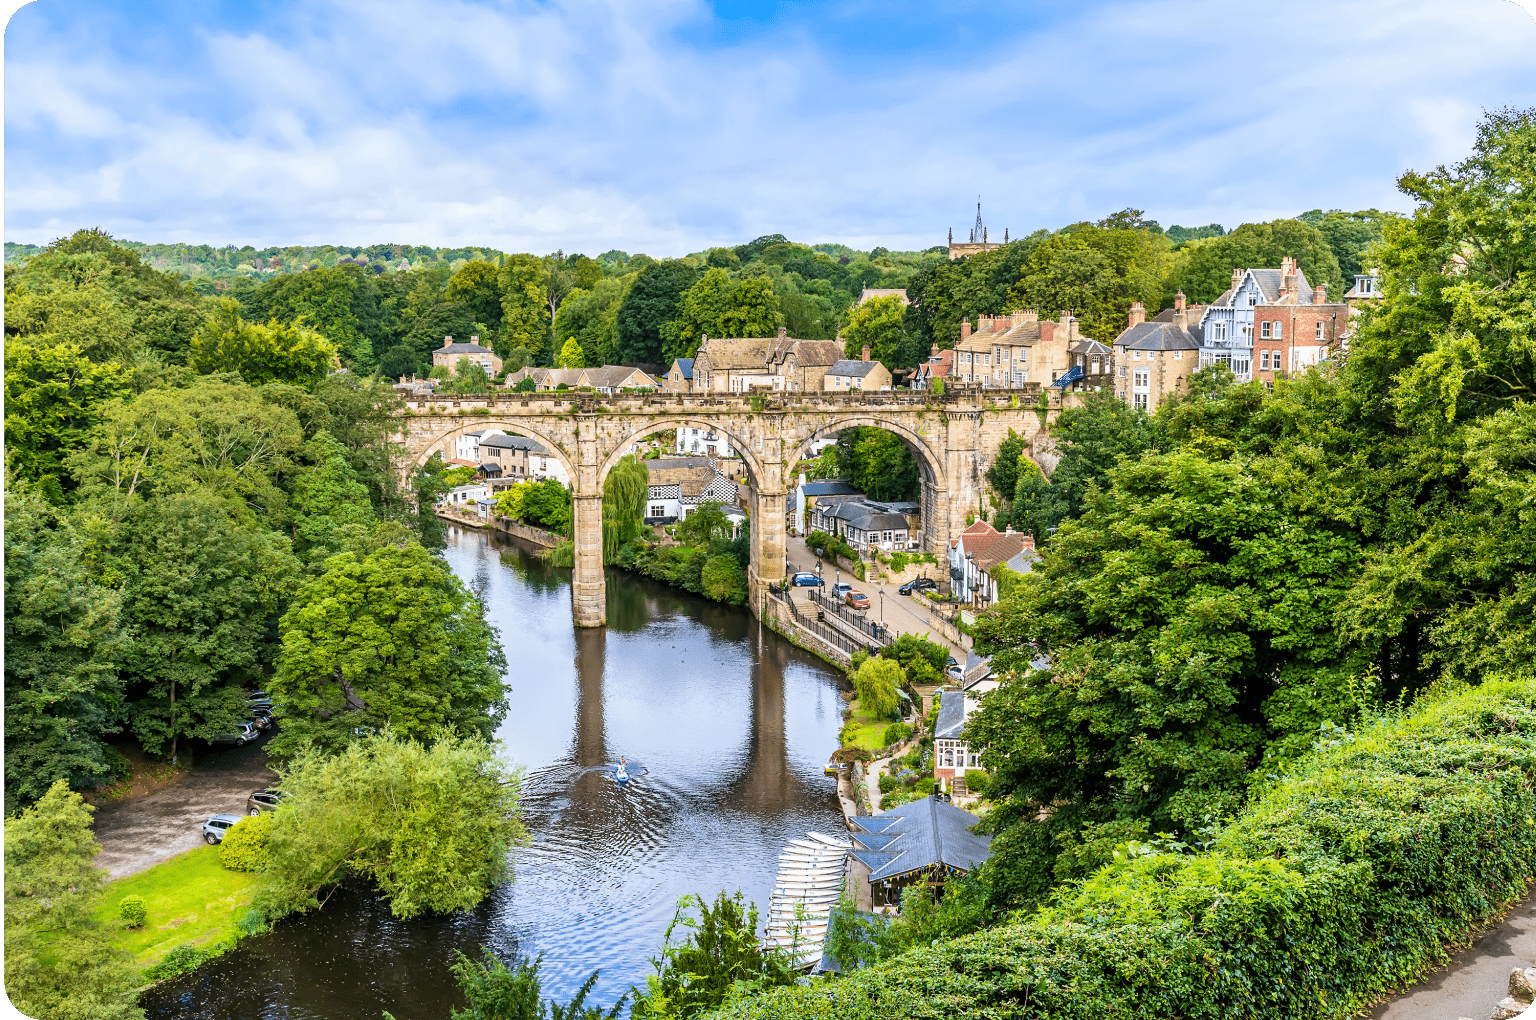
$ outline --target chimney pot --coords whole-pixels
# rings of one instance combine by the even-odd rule
[[[930,357],[937,358],[939,354],[939,349],[937,344],[931,345],[931,350]]]
[[[1313,304],[1323,304],[1327,302],[1327,297],[1326,286],[1319,285],[1314,288],[1313,299]]]
[[[862,361],[867,362],[870,360],[870,348],[867,344],[862,347]]]
[[[1235,267],[1232,271],[1232,281],[1231,285],[1234,289],[1241,284],[1245,274],[1243,269]]]
[[[971,327],[968,319],[962,319],[961,328],[961,341],[968,340],[971,335]]]

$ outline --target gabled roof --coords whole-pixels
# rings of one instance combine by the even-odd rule
[[[890,296],[899,296],[904,305],[910,304],[906,290],[898,288],[884,288],[880,289],[864,288],[860,295],[854,303],[853,307],[857,307],[865,302],[876,298]]]
[[[1111,353],[1110,348],[1098,341],[1086,338],[1068,347],[1068,351],[1073,354],[1106,355]]]
[[[841,343],[833,341],[794,340],[770,353],[768,364],[772,365],[781,363],[792,355],[799,367],[818,367],[832,365],[843,357],[844,348]]]
[[[979,819],[969,812],[931,796],[857,821],[864,832],[854,832],[855,842],[861,845],[851,852],[862,860],[868,853],[871,867],[870,881],[880,881],[937,865],[964,872],[971,872],[988,858],[990,837],[979,836],[969,830]]]
[[[1243,278],[1236,287],[1230,287],[1208,307],[1213,308],[1231,308],[1237,292],[1245,282],[1252,281],[1259,291],[1259,304],[1273,304],[1279,301],[1283,286],[1283,271],[1278,268],[1250,268],[1245,270]],[[1295,269],[1296,294],[1293,302],[1301,304],[1312,304],[1314,296],[1314,289],[1299,266]]]
[[[1114,339],[1114,346],[1130,350],[1196,350],[1201,346],[1199,326],[1193,326],[1189,329],[1182,329],[1170,322],[1154,321],[1139,323],[1129,327]]]
[[[837,361],[827,368],[825,375],[852,377],[862,378],[872,372],[881,363],[877,361],[864,361],[843,359]]]
[[[534,454],[543,454],[549,451],[535,440],[525,437],[498,434],[485,437],[478,445],[485,447],[524,450]]]
[[[768,356],[778,338],[754,338],[732,339],[706,338],[694,359],[695,369],[701,361],[709,371],[732,370],[754,370],[766,372]]]
[[[977,567],[983,571],[989,571],[998,564],[1005,563],[1017,556],[1033,544],[1030,536],[1018,532],[998,533],[994,530],[992,534],[967,535],[965,539],[966,553],[972,557]]]
[[[673,367],[678,370],[683,378],[690,380],[693,378],[693,374],[694,358],[678,358],[674,360]]]
[[[594,387],[613,388],[625,386],[636,387],[653,387],[657,385],[657,381],[639,369],[626,366],[606,365],[586,369],[585,374],[588,384]]]

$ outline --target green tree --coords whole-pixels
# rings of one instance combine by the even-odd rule
[[[721,501],[703,500],[676,525],[676,537],[684,544],[708,547],[712,542],[730,537],[732,529],[730,521],[725,513]]]
[[[432,365],[432,352],[443,346],[446,337],[453,337],[455,342],[468,342],[477,330],[476,321],[469,306],[459,302],[444,302],[431,306],[416,317],[408,333],[404,337],[400,345],[411,351],[418,366],[424,367]]]
[[[631,453],[620,459],[610,471],[604,482],[603,515],[603,554],[605,563],[613,562],[622,546],[638,537],[645,512],[649,488],[649,472],[643,460]]]
[[[616,317],[619,357],[624,362],[660,363],[663,358],[662,327],[674,319],[685,293],[700,277],[698,269],[689,260],[668,260],[648,265],[641,270],[623,300]]]
[[[403,738],[427,739],[443,730],[489,736],[507,710],[502,676],[506,663],[494,631],[484,620],[482,605],[444,563],[413,542],[405,546],[387,545],[364,556],[345,551],[327,561],[325,572],[297,591],[280,623],[282,650],[279,666],[267,688],[288,717],[348,718],[344,725],[378,727]]]
[[[79,348],[68,345],[36,347],[8,338],[6,344],[5,399],[5,438],[8,466],[15,479],[35,483],[53,502],[63,502],[65,493],[74,489],[74,481],[63,468],[65,453],[83,446],[100,417],[101,406],[107,401],[128,394],[127,375],[119,366],[95,364]]]
[[[906,675],[900,664],[892,659],[872,657],[863,662],[853,674],[852,681],[858,696],[861,710],[867,715],[876,718],[885,718],[895,713],[898,703],[897,691],[906,680]]]
[[[147,751],[176,757],[181,737],[208,739],[231,732],[248,717],[243,685],[258,685],[273,657],[268,630],[294,587],[300,569],[285,537],[241,520],[223,499],[204,489],[160,496],[136,506],[118,529],[114,570],[121,573],[124,592],[122,622],[131,638],[121,655],[121,674],[132,702],[129,713],[132,730]]]
[[[5,796],[7,812],[41,797],[57,779],[77,787],[106,777],[111,770],[103,735],[114,731],[122,699],[115,659],[125,637],[119,629],[121,596],[94,578],[89,544],[68,519],[62,519],[29,487],[11,485],[5,501]]]
[[[901,437],[875,427],[853,427],[839,433],[835,456],[837,474],[874,499],[882,501],[915,501],[919,495],[918,470],[915,457]]]
[[[364,332],[358,314],[358,291],[366,286],[362,271],[355,265],[314,269],[306,272],[279,275],[264,285],[261,303],[265,318],[293,326],[307,326],[327,339],[341,354],[348,365],[363,373],[374,368],[373,344]]]
[[[730,897],[722,890],[712,906],[695,895],[684,896],[667,928],[660,956],[651,960],[655,972],[647,976],[645,989],[635,989],[634,1018],[695,1018],[723,1004],[728,996],[796,983],[795,963],[782,954],[764,949],[758,935],[758,915],[755,905],[747,903],[740,892]],[[674,942],[674,932],[681,926],[686,929],[686,937]]]
[[[113,947],[109,932],[93,920],[107,874],[92,863],[100,848],[91,831],[92,808],[59,779],[36,804],[5,820],[5,986],[12,1006],[32,1017],[89,1020],[141,1020],[144,1014],[135,1004],[138,979],[124,952]]]
[[[1021,458],[1028,458],[1028,442],[1010,427],[1007,437],[1000,443],[992,464],[986,472],[986,477],[993,491],[1005,499],[1011,499],[1018,482]]]
[[[445,736],[428,746],[408,739],[377,737],[356,741],[333,756],[302,749],[282,771],[283,808],[275,813],[256,904],[271,919],[320,907],[341,880],[351,874],[370,881],[388,898],[393,915],[404,917],[469,910],[509,875],[509,850],[526,838],[520,811],[521,774],[496,759],[492,746],[480,738]]]
[[[906,368],[916,364],[917,348],[908,342],[905,324],[906,304],[899,295],[887,295],[869,300],[852,311],[843,329],[846,357],[859,358],[865,345],[869,347],[872,358],[881,362],[889,369]]]
[[[1136,458],[1158,445],[1157,427],[1146,414],[1131,407],[1105,390],[1084,395],[1081,404],[1063,411],[1051,428],[1060,458],[1050,478],[1050,487],[1065,516],[1078,516],[1091,488],[1105,486],[1109,471],[1126,458]],[[1031,487],[1038,485],[1026,470],[1020,470],[1018,479],[1031,478]],[[1026,456],[1017,462],[1021,469]]]
[[[736,555],[722,553],[711,556],[705,561],[701,572],[700,579],[704,594],[717,601],[738,605],[744,604],[746,596],[746,576]]]
[[[1316,228],[1323,237],[1338,262],[1345,288],[1351,286],[1355,275],[1365,272],[1365,260],[1367,248],[1383,239],[1383,225],[1387,220],[1397,218],[1397,214],[1373,209],[1354,212],[1345,212],[1337,209],[1324,212],[1319,209],[1300,214],[1297,219]]]
[[[488,393],[492,388],[491,379],[483,366],[467,358],[460,358],[454,368],[451,389],[453,393]]]
[[[560,351],[558,360],[560,367],[577,369],[586,367],[586,360],[585,353],[574,337],[569,337]]]
[[[1342,276],[1337,259],[1326,240],[1316,227],[1296,219],[1279,219],[1269,223],[1243,224],[1224,237],[1212,238],[1187,246],[1182,264],[1175,269],[1166,287],[1166,291],[1183,290],[1192,303],[1211,302],[1231,287],[1232,269],[1279,268],[1283,256],[1295,258],[1310,284],[1326,286],[1334,298],[1342,294]]]
[[[293,491],[294,523],[292,529],[296,553],[316,565],[340,550],[343,535],[366,533],[375,525],[376,518],[367,487],[359,481],[343,447],[329,433],[322,430],[305,446],[305,458],[312,465],[295,479]]]
[[[552,354],[549,330],[550,322],[546,302],[546,270],[542,260],[532,255],[518,254],[509,256],[500,268],[498,280],[500,286],[503,321],[497,336],[497,352],[504,358],[512,348],[520,346],[531,352],[533,363],[545,364],[547,354]]]
[[[240,315],[238,302],[226,298],[191,341],[190,358],[192,366],[201,373],[234,372],[252,386],[274,381],[306,385],[312,384],[337,363],[337,347],[314,329],[302,325],[286,324],[274,320],[266,324],[247,323]]]
[[[568,1004],[562,1004],[543,1000],[540,971],[543,955],[518,961],[516,968],[509,968],[487,947],[481,946],[481,960],[474,960],[455,950],[456,962],[449,968],[468,1005],[468,1010],[450,1009],[450,1020],[615,1020],[628,1001],[628,993],[622,995],[606,1013],[599,1007],[584,1005],[601,972],[593,971]],[[385,1020],[394,1020],[387,1012]]]
[[[500,273],[499,268],[490,262],[474,260],[468,262],[449,278],[445,291],[445,297],[447,301],[463,305],[468,311],[473,321],[484,324],[494,334],[500,331],[503,316]]]
[[[592,364],[612,364],[618,361],[617,317],[619,309],[633,279],[632,275],[614,279],[597,280],[589,289],[579,288],[571,292],[561,304],[555,320],[555,335],[575,338]]]

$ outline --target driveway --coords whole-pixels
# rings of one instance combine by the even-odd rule
[[[276,776],[268,767],[264,741],[243,748],[207,749],[197,758],[193,771],[177,784],[143,797],[102,804],[96,807],[94,829],[102,848],[94,862],[115,878],[136,873],[202,844],[201,826],[212,813],[243,814],[247,795],[276,781]]]

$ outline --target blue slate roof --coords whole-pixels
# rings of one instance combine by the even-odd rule
[[[933,735],[937,739],[960,739],[965,724],[965,694],[961,691],[941,691],[940,696],[940,708]]]
[[[838,479],[825,479],[827,480],[809,481],[803,486],[804,493],[808,496],[843,495],[864,495],[858,489],[846,481]]]
[[[869,881],[880,881],[936,865],[967,873],[972,871],[989,857],[989,837],[979,836],[968,830],[978,821],[977,816],[931,796],[868,818],[859,819],[858,824],[867,830],[875,828],[882,834],[898,837],[885,844],[879,853],[895,855],[877,869],[872,868]],[[863,844],[867,834],[855,832],[856,843]],[[859,856],[870,851],[855,849],[854,856]]]
[[[677,358],[676,363],[684,379],[692,380],[693,374],[694,358]]]

